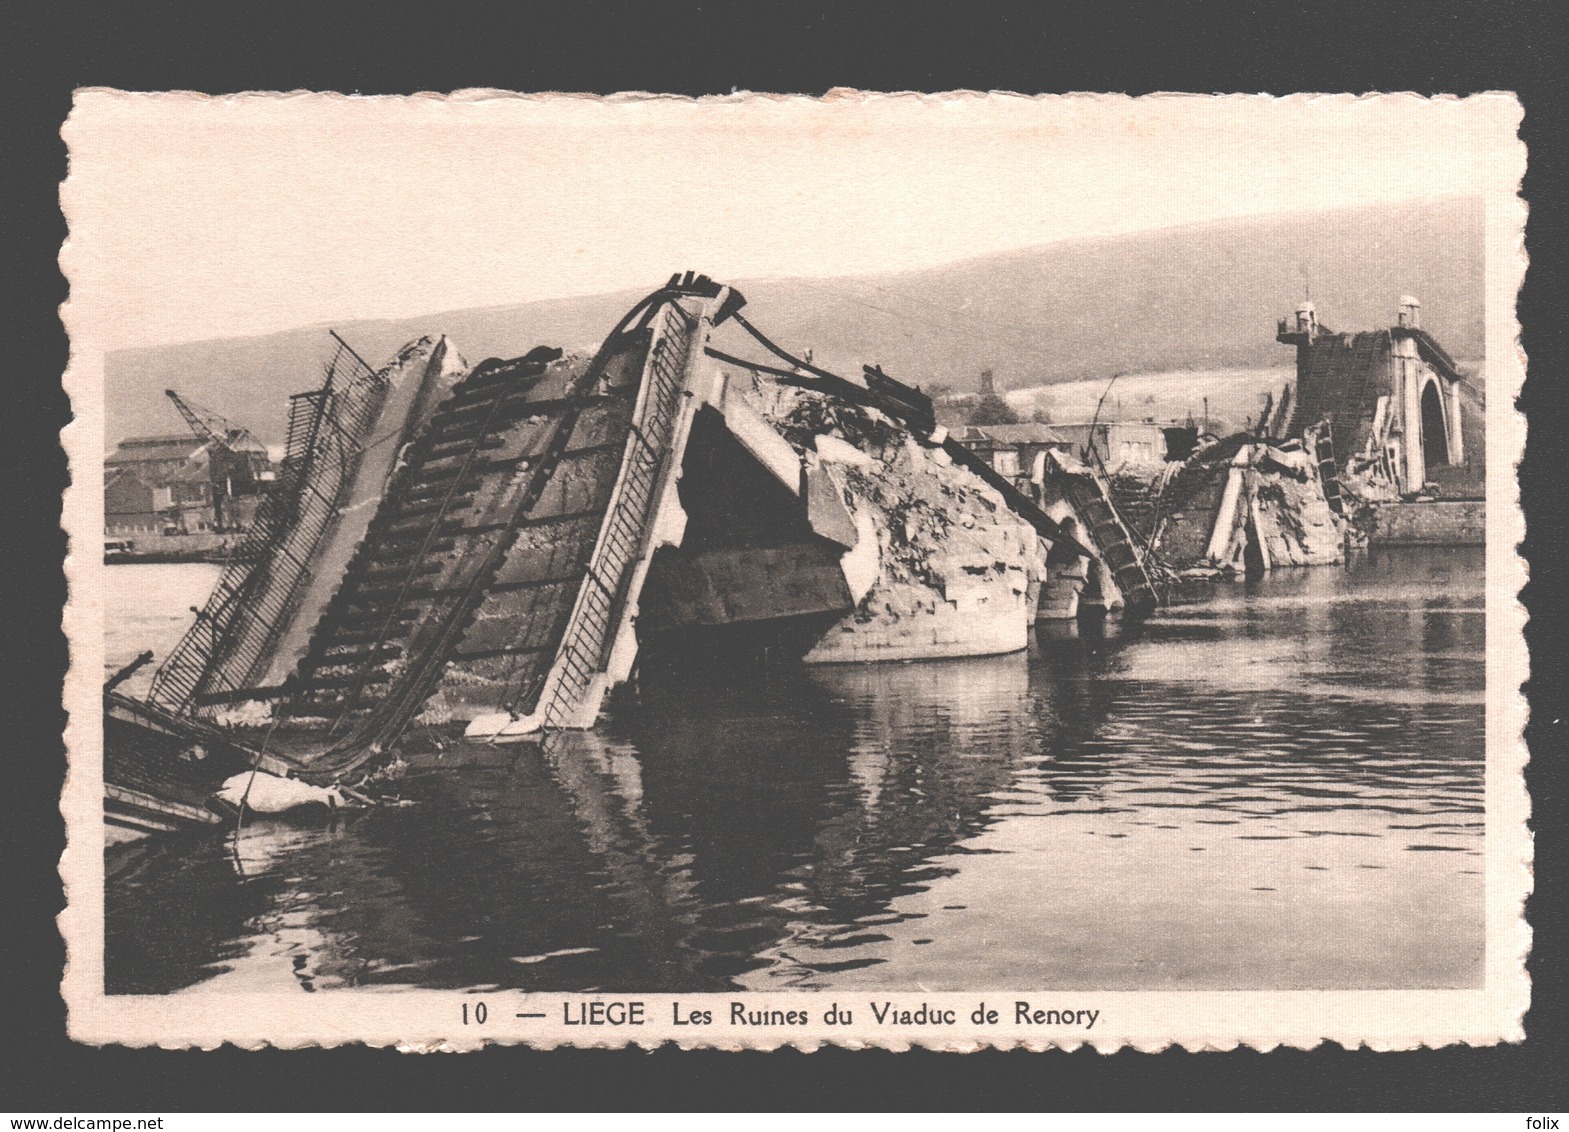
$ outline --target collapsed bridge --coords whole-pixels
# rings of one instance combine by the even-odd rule
[[[502,742],[595,724],[608,691],[630,677],[641,655],[788,655],[814,662],[900,660],[1010,652],[1025,647],[1049,545],[1055,558],[1100,560],[1095,539],[1086,545],[936,424],[929,398],[869,366],[857,383],[788,355],[745,319],[740,292],[687,272],[633,307],[590,359],[548,348],[468,368],[445,339],[419,339],[377,372],[342,343],[321,389],[292,398],[284,469],[255,522],[249,546],[229,566],[190,631],[158,671],[148,698],[158,710],[222,725],[288,754],[304,780],[326,784],[362,777],[416,720],[464,723],[468,735]],[[1131,610],[1154,602],[1148,577],[1120,544],[1111,568]],[[1077,529],[1103,532],[1097,499]],[[746,345],[768,353],[768,362],[738,356]],[[720,348],[721,327],[743,343]]]

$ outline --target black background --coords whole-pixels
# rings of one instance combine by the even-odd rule
[[[1569,1074],[1564,995],[1565,599],[1565,342],[1564,150],[1569,31],[1561,4],[1430,4],[1057,6],[839,6],[559,2],[552,6],[318,5],[11,5],[0,29],[4,322],[0,452],[5,671],[0,682],[0,851],[3,857],[0,1109],[20,1113],[269,1110],[875,1109],[1564,1110]],[[640,89],[693,95],[748,90],[820,93],[836,85],[878,90],[1155,91],[1518,91],[1526,109],[1529,274],[1519,310],[1532,375],[1524,394],[1531,436],[1521,475],[1529,524],[1532,790],[1537,842],[1532,1005],[1523,1046],[1386,1054],[1328,1046],[1312,1051],[932,1054],[841,1051],[753,1053],[488,1050],[479,1054],[410,1056],[379,1049],[202,1052],[82,1048],[67,1041],[58,984],[65,953],[52,921],[63,900],[55,866],[64,841],[57,803],[64,767],[58,692],[67,654],[58,620],[65,593],[58,497],[67,473],[56,435],[70,415],[58,382],[68,348],[55,310],[67,290],[54,261],[66,231],[56,201],[67,158],[58,134],[75,86],[157,90],[315,89],[370,94],[477,87],[608,92]]]

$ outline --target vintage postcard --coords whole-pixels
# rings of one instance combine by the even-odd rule
[[[69,427],[70,641],[64,997],[76,1041],[173,1047],[577,1045],[1224,1048],[1339,1043],[1385,1049],[1522,1040],[1530,880],[1517,464],[1524,443],[1515,296],[1525,271],[1519,102],[1511,95],[1033,97],[978,93],[728,97],[133,93],[85,89],[64,125]]]

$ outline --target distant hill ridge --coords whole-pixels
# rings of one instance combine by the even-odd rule
[[[904,381],[970,391],[989,367],[1001,389],[1110,377],[1113,373],[1271,367],[1290,363],[1290,351],[1274,342],[1275,323],[1310,288],[1322,322],[1339,331],[1392,324],[1398,295],[1411,292],[1422,300],[1424,325],[1459,359],[1483,356],[1483,206],[1468,198],[1226,220],[1117,236],[1074,239],[913,272],[820,279],[730,280],[747,295],[752,320],[788,350],[812,349],[817,363],[849,373],[873,362]],[[330,342],[322,325],[266,335],[124,350],[107,358],[107,438],[177,432],[181,424],[161,392],[171,387],[244,425],[270,444],[281,440],[285,396],[318,385]],[[446,334],[469,361],[516,356],[542,343],[580,349],[596,344],[633,302],[664,280],[652,279],[637,291],[445,312],[407,319],[346,321],[332,325],[374,365],[420,334]]]

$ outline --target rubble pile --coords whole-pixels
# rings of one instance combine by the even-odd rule
[[[1300,443],[1290,442],[1282,445],[1239,434],[1203,448],[1180,465],[1149,476],[1121,474],[1112,479],[1113,494],[1123,515],[1147,541],[1164,567],[1183,573],[1244,572],[1251,569],[1333,564],[1343,560],[1344,526],[1330,506],[1316,466]]]
[[[1226,483],[1231,462],[1240,446],[1228,440],[1196,453],[1173,473],[1146,481],[1145,493],[1154,500],[1149,525],[1140,532],[1164,563],[1178,570],[1203,562]],[[1123,507],[1130,486],[1124,481],[1112,485],[1119,509]]]
[[[1033,617],[1030,597],[1044,574],[1044,555],[1036,532],[1006,506],[999,494],[938,449],[923,445],[879,410],[836,401],[818,393],[760,379],[751,386],[759,409],[809,464],[826,470],[859,528],[876,538],[876,571],[853,613],[829,631],[805,658],[810,662],[844,662],[984,655],[1026,648]],[[846,444],[865,458],[857,461],[841,451]]]
[[[1164,480],[1164,474],[1169,465],[1124,465],[1112,471],[1106,476],[1110,495],[1125,525],[1142,540],[1147,541],[1151,536],[1159,515],[1159,501]]]
[[[1342,533],[1315,477],[1298,478],[1275,471],[1257,471],[1253,497],[1257,503],[1255,518],[1266,561],[1272,567],[1338,564],[1342,559]]]

